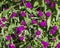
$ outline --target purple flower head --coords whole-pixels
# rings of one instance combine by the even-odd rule
[[[22,20],[21,25],[26,25],[26,21],[24,20]]]
[[[41,11],[36,11],[38,12],[38,16],[41,17],[43,16],[43,12]]]
[[[53,36],[52,41],[55,41],[57,39],[54,37]]]
[[[25,40],[24,39],[24,36],[20,36],[19,39],[21,41]]]
[[[50,4],[50,0],[43,0],[48,4]]]
[[[5,24],[1,24],[1,27],[4,28],[5,26]]]
[[[32,24],[36,24],[37,22],[34,18],[32,21]]]
[[[52,28],[53,29],[56,31],[57,29],[58,31],[58,28],[55,24]]]
[[[24,3],[26,1],[24,0],[20,0]]]
[[[27,16],[26,15],[25,11],[21,11],[20,15],[23,17]]]
[[[6,18],[4,17],[1,19],[4,23],[6,20]]]
[[[46,14],[46,17],[50,17],[51,15],[51,13],[49,12],[44,13]]]
[[[12,16],[11,14],[10,18],[16,17],[17,13],[16,15],[16,12],[12,12]]]
[[[28,8],[32,9],[32,6],[30,2],[26,2],[26,8]]]
[[[39,26],[46,27],[46,21],[45,20],[41,20],[43,21],[39,22]]]
[[[51,29],[50,32],[51,35],[54,35],[56,33],[55,30]]]
[[[50,6],[52,8],[54,8],[56,3],[54,2],[55,3],[51,3]]]
[[[25,31],[25,27],[21,25],[22,26],[20,26],[16,28],[16,32],[17,34],[21,34],[24,29]]]
[[[10,40],[12,38],[9,36],[10,35],[6,36],[6,40]]]
[[[0,24],[1,26],[2,22],[0,19]]]
[[[8,46],[8,48],[16,48],[15,44],[11,43],[9,43]]]
[[[47,47],[49,43],[44,41],[41,41],[41,44],[43,44],[43,47],[46,48]]]
[[[32,48],[32,46],[28,46],[28,48]]]
[[[36,35],[40,35],[41,33],[38,29],[36,32]]]
[[[15,35],[13,34],[10,35],[12,36],[10,37],[15,38]]]
[[[56,46],[56,48],[60,48],[60,41]]]
[[[33,14],[30,14],[30,18],[34,17],[33,16]]]

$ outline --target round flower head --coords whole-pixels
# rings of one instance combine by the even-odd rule
[[[6,20],[6,18],[4,17],[1,19],[4,23]]]
[[[36,24],[37,23],[35,19],[34,18],[31,22],[33,23],[31,24]]]
[[[56,31],[57,29],[58,31],[58,28],[55,24],[52,28],[53,29]]]
[[[6,36],[6,40],[10,40],[12,38],[9,36],[10,35]]]
[[[38,12],[38,16],[41,17],[43,16],[43,12],[41,11],[36,11]]]
[[[16,48],[15,44],[11,43],[9,43],[8,46],[8,48]]]
[[[19,39],[21,41],[25,40],[24,39],[24,36],[20,36]]]
[[[50,4],[50,0],[43,0],[48,4]]]
[[[25,20],[22,20],[21,25],[26,25],[26,24]]]
[[[56,46],[56,48],[60,48],[60,41]]]
[[[12,16],[11,14],[10,18],[16,17],[17,13],[16,15],[16,12],[12,12]]]
[[[46,17],[50,17],[51,15],[51,13],[49,12],[44,13],[46,14]]]
[[[0,24],[1,26],[2,22],[0,19]]]
[[[32,48],[32,46],[28,46],[28,48]]]
[[[17,34],[21,34],[23,30],[25,30],[24,26],[20,25],[22,26],[20,26],[16,28],[16,32]]]
[[[5,26],[5,24],[1,24],[1,27],[4,28]]]
[[[51,29],[50,32],[51,35],[54,35],[55,34],[55,30]]]
[[[43,44],[43,47],[46,48],[47,48],[47,47],[49,43],[44,41],[41,41],[41,44]]]
[[[51,3],[50,6],[52,8],[54,8],[56,3],[54,2],[55,3]]]
[[[41,20],[43,21],[39,22],[39,26],[46,27],[46,21],[45,20]]]
[[[33,16],[33,14],[28,15],[30,16],[31,19]]]
[[[30,2],[26,2],[26,8],[28,8],[32,9],[32,6]]]
[[[11,34],[11,37],[14,38],[16,36],[13,34]]]
[[[25,11],[21,11],[20,15],[23,17],[27,16],[26,15]]]
[[[36,32],[36,35],[40,35],[41,33],[38,29]]]

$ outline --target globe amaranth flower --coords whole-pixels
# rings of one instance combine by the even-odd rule
[[[33,16],[33,14],[28,15],[30,16],[31,19]]]
[[[15,44],[11,43],[9,43],[8,46],[8,48],[16,48]]]
[[[51,15],[52,14],[48,11],[45,13],[46,17],[50,17]]]
[[[15,34],[11,34],[11,37],[14,38],[15,38]]]
[[[36,30],[36,35],[40,35],[42,33],[38,30]]]
[[[1,26],[3,29],[5,26],[5,24],[2,23]]]
[[[32,46],[28,46],[28,48],[32,48]]]
[[[32,9],[32,6],[30,2],[26,2],[26,8],[28,8]]]
[[[21,25],[26,25],[26,21],[24,20],[22,20]]]
[[[37,23],[36,19],[34,19],[30,22],[33,24],[36,24]]]
[[[20,36],[19,39],[20,41],[24,41],[24,36]]]
[[[36,11],[38,12],[38,16],[41,17],[43,16],[43,12],[41,11]]]
[[[56,3],[54,2],[55,3],[51,3],[50,6],[52,8],[54,8]]]
[[[46,27],[46,21],[45,20],[41,20],[43,21],[39,22],[39,26],[44,27]]]
[[[50,4],[50,0],[43,0],[48,4]]]
[[[51,35],[53,35],[57,32],[55,30],[51,29],[50,32]]]
[[[12,12],[12,16],[11,14],[10,18],[16,17],[17,15],[17,13],[16,12]]]
[[[6,18],[4,16],[2,19],[1,17],[1,21],[5,22],[6,20]]]
[[[10,40],[11,38],[9,34],[7,37],[6,35],[6,40]]]
[[[60,41],[56,46],[56,48],[60,48]]]
[[[47,48],[47,47],[49,43],[44,41],[41,41],[41,44],[43,44],[43,47],[46,48]]]
[[[1,26],[2,22],[0,19],[0,24]]]
[[[58,31],[58,28],[55,24],[52,28],[53,29],[56,31],[57,29]]]
[[[21,25],[22,26],[20,26],[16,28],[16,32],[17,34],[21,34],[23,30],[24,32],[25,28],[25,27]]]
[[[21,11],[20,15],[23,17],[27,16],[26,15],[25,11]]]

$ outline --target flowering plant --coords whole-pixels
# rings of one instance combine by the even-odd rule
[[[59,14],[60,11],[60,7],[59,9],[60,3],[59,4],[60,0],[1,0],[0,3],[0,48],[60,48],[60,23],[59,25],[60,21],[60,12]]]

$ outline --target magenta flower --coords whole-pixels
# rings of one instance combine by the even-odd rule
[[[6,40],[10,40],[12,38],[9,36],[10,35],[6,36]]]
[[[55,24],[52,28],[53,29],[56,31],[57,29],[58,31],[58,28]]]
[[[27,16],[26,15],[25,11],[21,11],[20,15],[23,17]]]
[[[43,0],[48,4],[50,4],[50,0]]]
[[[6,21],[6,18],[4,17],[0,20],[4,22]]]
[[[38,30],[36,30],[36,35],[40,35],[42,33]]]
[[[56,48],[60,48],[60,41],[56,46]]]
[[[9,43],[8,46],[8,48],[16,48],[15,44],[11,43]]]
[[[33,16],[33,14],[28,15],[30,16],[31,19]]]
[[[43,44],[43,47],[46,48],[47,48],[47,47],[49,43],[44,41],[41,41],[41,44]]]
[[[13,34],[10,35],[12,36],[10,37],[15,38],[15,35]]]
[[[46,27],[46,21],[45,20],[41,20],[43,21],[39,22],[39,26]]]
[[[28,48],[32,48],[32,46],[28,46]]]
[[[57,32],[55,30],[51,29],[50,32],[51,35],[53,35]]]
[[[19,39],[21,41],[25,40],[24,39],[24,36],[20,36]]]
[[[51,13],[49,12],[44,13],[46,14],[46,17],[50,17],[51,15]]]
[[[4,28],[5,26],[5,24],[1,24],[1,27]]]
[[[55,3],[51,3],[50,6],[52,8],[54,8],[56,3],[54,2]]]
[[[43,16],[43,12],[41,11],[36,11],[38,12],[38,16],[41,17]]]
[[[21,25],[26,25],[26,21],[24,20],[22,20]]]
[[[12,18],[17,16],[16,12],[12,12],[12,15],[9,17]]]
[[[38,22],[34,19],[30,22],[32,22],[32,24],[36,24]]]
[[[1,26],[2,22],[0,19],[0,24]]]
[[[25,28],[25,27],[21,25],[22,26],[20,26],[16,28],[16,32],[17,34],[21,34],[23,30],[24,32]]]
[[[26,2],[26,8],[28,8],[32,9],[32,6],[30,2]]]

